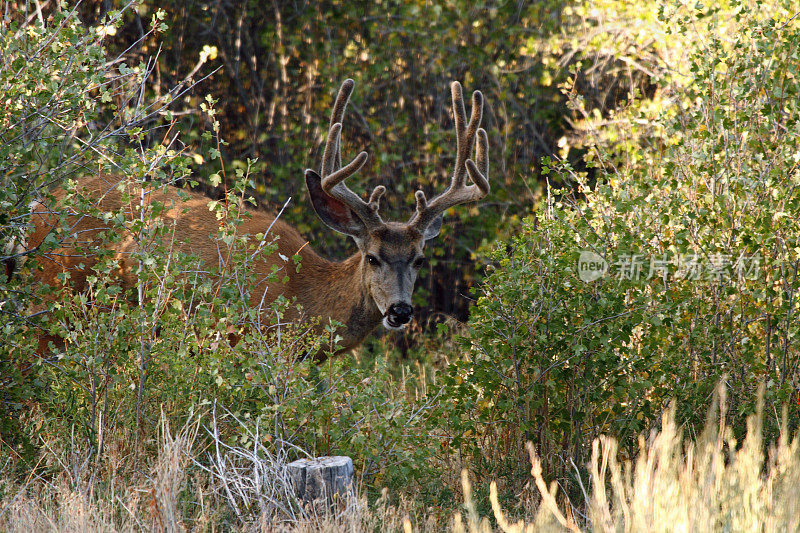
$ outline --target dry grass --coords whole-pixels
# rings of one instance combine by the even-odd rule
[[[661,430],[646,443],[640,438],[640,452],[634,464],[621,466],[615,459],[617,448],[613,439],[603,438],[594,443],[591,465],[593,479],[610,481],[610,495],[604,483],[594,483],[590,505],[593,529],[601,531],[800,531],[800,459],[797,436],[790,442],[785,413],[780,440],[765,449],[762,437],[762,404],[757,415],[748,419],[748,432],[740,446],[726,425],[724,388],[720,387],[717,395],[720,414],[714,406],[702,435],[694,442],[683,443],[680,430],[676,427],[674,409],[664,417]]]
[[[80,470],[74,456],[67,462],[67,454],[49,458],[52,464],[61,465],[63,472],[49,480],[33,477],[21,484],[1,479],[5,500],[0,503],[0,529],[7,531],[196,531],[219,530],[306,532],[440,531],[477,532],[500,530],[511,532],[556,531],[799,531],[800,523],[800,454],[797,437],[790,441],[785,424],[780,441],[766,448],[761,437],[761,415],[750,417],[746,439],[737,444],[725,422],[725,392],[721,387],[705,431],[697,440],[684,442],[672,409],[665,414],[660,431],[640,440],[640,451],[634,462],[622,464],[617,460],[617,443],[606,436],[594,442],[587,499],[576,506],[588,519],[578,525],[573,517],[582,515],[559,506],[554,484],[547,487],[533,446],[528,445],[534,482],[543,498],[537,510],[531,509],[528,520],[515,521],[504,514],[493,483],[490,496],[494,517],[479,517],[467,473],[463,472],[464,511],[446,519],[413,515],[417,507],[402,497],[398,505],[389,505],[386,493],[372,506],[364,498],[349,497],[335,510],[314,511],[300,508],[287,494],[286,478],[282,474],[286,451],[272,452],[255,447],[237,448],[219,443],[212,420],[206,429],[212,443],[204,450],[197,450],[201,421],[196,416],[175,433],[162,418],[157,456],[146,474],[117,475],[111,480]]]

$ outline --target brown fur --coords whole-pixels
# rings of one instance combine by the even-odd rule
[[[254,307],[264,303],[267,311],[270,303],[279,295],[294,296],[307,314],[347,324],[341,344],[345,350],[358,345],[381,320],[381,315],[362,285],[362,259],[360,252],[341,262],[331,262],[319,256],[293,227],[265,212],[250,210],[250,216],[238,229],[239,233],[252,235],[265,232],[274,221],[271,233],[279,236],[277,252],[261,258],[252,265],[257,283],[252,289],[250,302]],[[213,236],[219,226],[216,215],[208,209],[209,199],[196,192],[188,191],[189,198],[185,203],[180,199],[175,188],[167,187],[151,194],[151,201],[174,202],[175,206],[164,213],[163,220],[167,227],[175,226],[175,251],[188,251],[200,257],[207,268],[218,267],[225,258]],[[91,251],[101,245],[99,235],[110,227],[98,218],[73,216],[68,219],[71,234],[63,239],[60,246],[38,258],[42,268],[35,276],[38,281],[56,287],[60,286],[57,274],[68,271],[75,291],[86,290],[86,277],[97,260]],[[122,207],[122,194],[116,189],[118,178],[102,176],[80,180],[78,188],[88,198],[96,199],[100,211],[115,211]],[[120,240],[110,246],[119,262],[118,276],[124,289],[135,287],[137,265],[130,257],[136,246],[132,235],[122,235]],[[54,231],[58,218],[45,206],[40,204],[34,208],[32,219],[33,230],[28,243],[29,250],[39,246],[49,232]],[[274,264],[286,265],[278,277],[282,279],[284,271],[289,278],[288,283],[264,281]],[[284,262],[277,253],[290,258],[298,252],[301,257],[301,268],[298,274],[293,261]],[[54,192],[57,202],[67,195],[63,188]],[[128,220],[133,217],[133,205],[125,205]],[[76,245],[87,248],[88,254],[76,254]],[[138,196],[134,195],[133,204],[138,203]]]

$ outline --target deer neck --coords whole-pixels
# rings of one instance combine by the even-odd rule
[[[383,319],[365,284],[361,253],[357,253],[341,262],[332,262],[321,259],[319,263],[310,269],[317,271],[315,276],[302,277],[302,270],[305,266],[301,267],[301,279],[314,279],[313,286],[305,287],[302,292],[306,297],[307,302],[300,302],[307,311],[322,318],[323,322],[332,319],[344,325],[339,333],[342,337],[340,344],[345,351],[359,344]]]

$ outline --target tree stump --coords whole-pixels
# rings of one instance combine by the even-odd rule
[[[305,504],[326,503],[331,506],[337,498],[341,500],[353,487],[353,481],[354,469],[352,459],[345,456],[327,456],[318,458],[300,459],[287,465],[289,475],[293,485],[295,496]]]

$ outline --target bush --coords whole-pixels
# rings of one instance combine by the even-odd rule
[[[797,338],[797,244],[800,240],[800,170],[799,91],[795,44],[800,37],[797,19],[766,19],[735,2],[724,14],[714,9],[675,17],[663,11],[660,21],[669,32],[689,33],[695,21],[709,31],[688,54],[686,66],[691,79],[667,79],[662,93],[680,96],[675,103],[660,110],[644,101],[617,111],[614,123],[596,132],[587,160],[601,170],[595,185],[565,162],[546,162],[546,174],[556,182],[573,184],[575,192],[551,188],[541,215],[527,219],[520,235],[496,247],[464,344],[468,357],[448,370],[449,407],[460,413],[454,426],[456,441],[478,470],[488,476],[509,469],[521,472],[514,452],[529,438],[544,458],[544,470],[564,479],[586,462],[589,442],[602,432],[617,435],[621,449],[631,455],[637,434],[656,421],[670,397],[681,398],[678,419],[691,435],[699,432],[715,383],[725,375],[731,398],[731,427],[738,438],[744,434],[743,415],[754,412],[753,398],[759,383],[765,383],[767,404],[796,401],[800,375]],[[590,260],[609,269],[594,276],[585,270]],[[764,430],[771,439],[777,434],[777,424],[771,419]],[[800,417],[793,408],[788,421],[795,428]],[[576,96],[571,105],[584,111],[585,101]]]
[[[129,151],[127,161],[117,156],[118,142],[129,140],[129,135],[153,118],[163,106],[165,99],[156,100],[149,108],[138,107],[138,94],[149,72],[144,64],[132,67],[115,60],[108,65],[103,43],[106,35],[113,33],[120,22],[120,12],[111,12],[97,28],[86,28],[79,21],[75,11],[63,6],[37,12],[29,2],[23,2],[12,16],[4,15],[0,28],[2,39],[0,58],[0,186],[0,261],[8,267],[0,271],[0,311],[4,341],[0,349],[0,371],[3,375],[0,396],[0,429],[6,437],[5,443],[13,448],[24,443],[20,438],[20,415],[29,409],[31,400],[41,391],[42,382],[30,367],[34,337],[31,333],[38,327],[41,316],[20,311],[38,300],[38,287],[31,286],[23,276],[7,276],[21,265],[28,256],[41,250],[24,251],[33,200],[47,198],[50,187],[64,179],[109,166],[122,173],[137,174],[157,153]],[[56,245],[53,237],[46,246]]]

